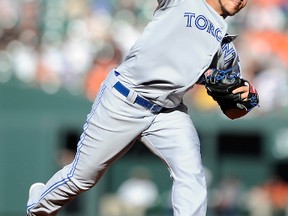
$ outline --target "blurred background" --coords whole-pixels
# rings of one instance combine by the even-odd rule
[[[0,216],[16,216],[25,215],[28,192],[30,185],[37,181],[45,182],[60,168],[71,161],[84,123],[100,84],[108,72],[122,60],[147,23],[152,17],[156,4],[155,0],[0,0],[0,173]],[[235,42],[242,62],[243,76],[254,84],[260,95],[260,107],[256,107],[249,115],[242,119],[231,121],[224,117],[217,105],[207,96],[203,87],[196,86],[184,97],[199,133],[203,162],[206,171],[209,197],[208,216],[288,216],[288,210],[288,26],[288,0],[249,0],[247,8],[233,18],[226,19],[230,26],[230,33],[241,35]],[[114,164],[96,187],[80,196],[64,209],[60,215],[138,216],[172,216],[170,197],[171,181],[167,170],[163,163],[151,153],[140,143],[136,143],[129,153]]]

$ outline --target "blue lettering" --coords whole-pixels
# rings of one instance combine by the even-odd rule
[[[208,24],[208,20],[203,15],[199,15],[199,17],[198,15],[195,21],[195,24],[198,29],[203,30],[207,28]]]
[[[192,18],[194,17],[195,19],[195,13],[185,12],[184,15],[184,17],[188,18],[187,19],[186,23],[186,27],[192,27]]]
[[[222,31],[220,28],[216,28],[214,24],[208,19],[203,15],[200,15],[196,16],[196,14],[191,12],[186,12],[185,11],[184,16],[186,19],[186,27],[193,28],[191,27],[196,26],[197,29],[202,30],[206,30],[206,32],[216,38],[216,40],[220,42],[221,41],[223,37],[222,35]],[[195,21],[194,19],[195,17]]]
[[[229,43],[224,43],[222,46],[222,50],[224,55],[224,59],[225,58],[232,53],[235,53],[234,47],[229,45],[232,45]]]
[[[224,64],[225,64],[229,62],[234,58],[235,58],[236,54],[236,52],[233,46],[229,43],[224,43],[222,46],[222,51],[224,55]]]
[[[211,21],[207,29],[207,32],[211,34],[215,37],[215,27],[213,23]]]
[[[222,33],[221,29],[217,28],[215,31],[215,36],[218,42],[219,40],[219,43],[222,39]]]

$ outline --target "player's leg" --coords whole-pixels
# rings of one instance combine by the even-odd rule
[[[94,104],[91,112],[87,117],[87,122],[84,126],[84,131],[78,144],[77,152],[74,160],[70,165],[66,166],[55,174],[40,191],[36,192],[29,197],[27,211],[28,216],[36,215],[39,216],[50,215],[54,215],[67,203],[80,193],[89,189],[95,185],[112,162],[123,154],[130,147],[129,145],[147,126],[145,115],[146,111],[134,104],[129,104],[122,95],[114,90],[111,83],[107,81],[103,86]]]
[[[143,133],[142,141],[157,155],[164,160],[168,167],[173,181],[172,196],[173,216],[206,216],[207,194],[206,183],[200,155],[200,145],[197,133],[189,116],[185,112],[176,110],[158,114],[154,121],[153,125]]]

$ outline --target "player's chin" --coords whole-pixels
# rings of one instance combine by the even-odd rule
[[[226,11],[226,17],[229,16],[233,16],[239,12],[240,11],[234,8],[230,8],[232,9]]]
[[[237,11],[231,11],[227,12],[224,16],[225,17],[233,16],[239,12]]]
[[[243,7],[234,5],[232,5],[228,10],[226,7],[226,16],[233,16],[239,12]]]

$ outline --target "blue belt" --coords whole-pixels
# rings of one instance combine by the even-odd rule
[[[146,99],[137,95],[134,103],[135,103],[145,108],[150,110],[151,112],[155,113],[159,113],[161,111],[162,107],[153,103]],[[121,83],[118,81],[113,87],[120,93],[124,96],[127,97],[129,96],[130,90]],[[115,75],[117,76],[120,74],[117,72],[115,72]]]

